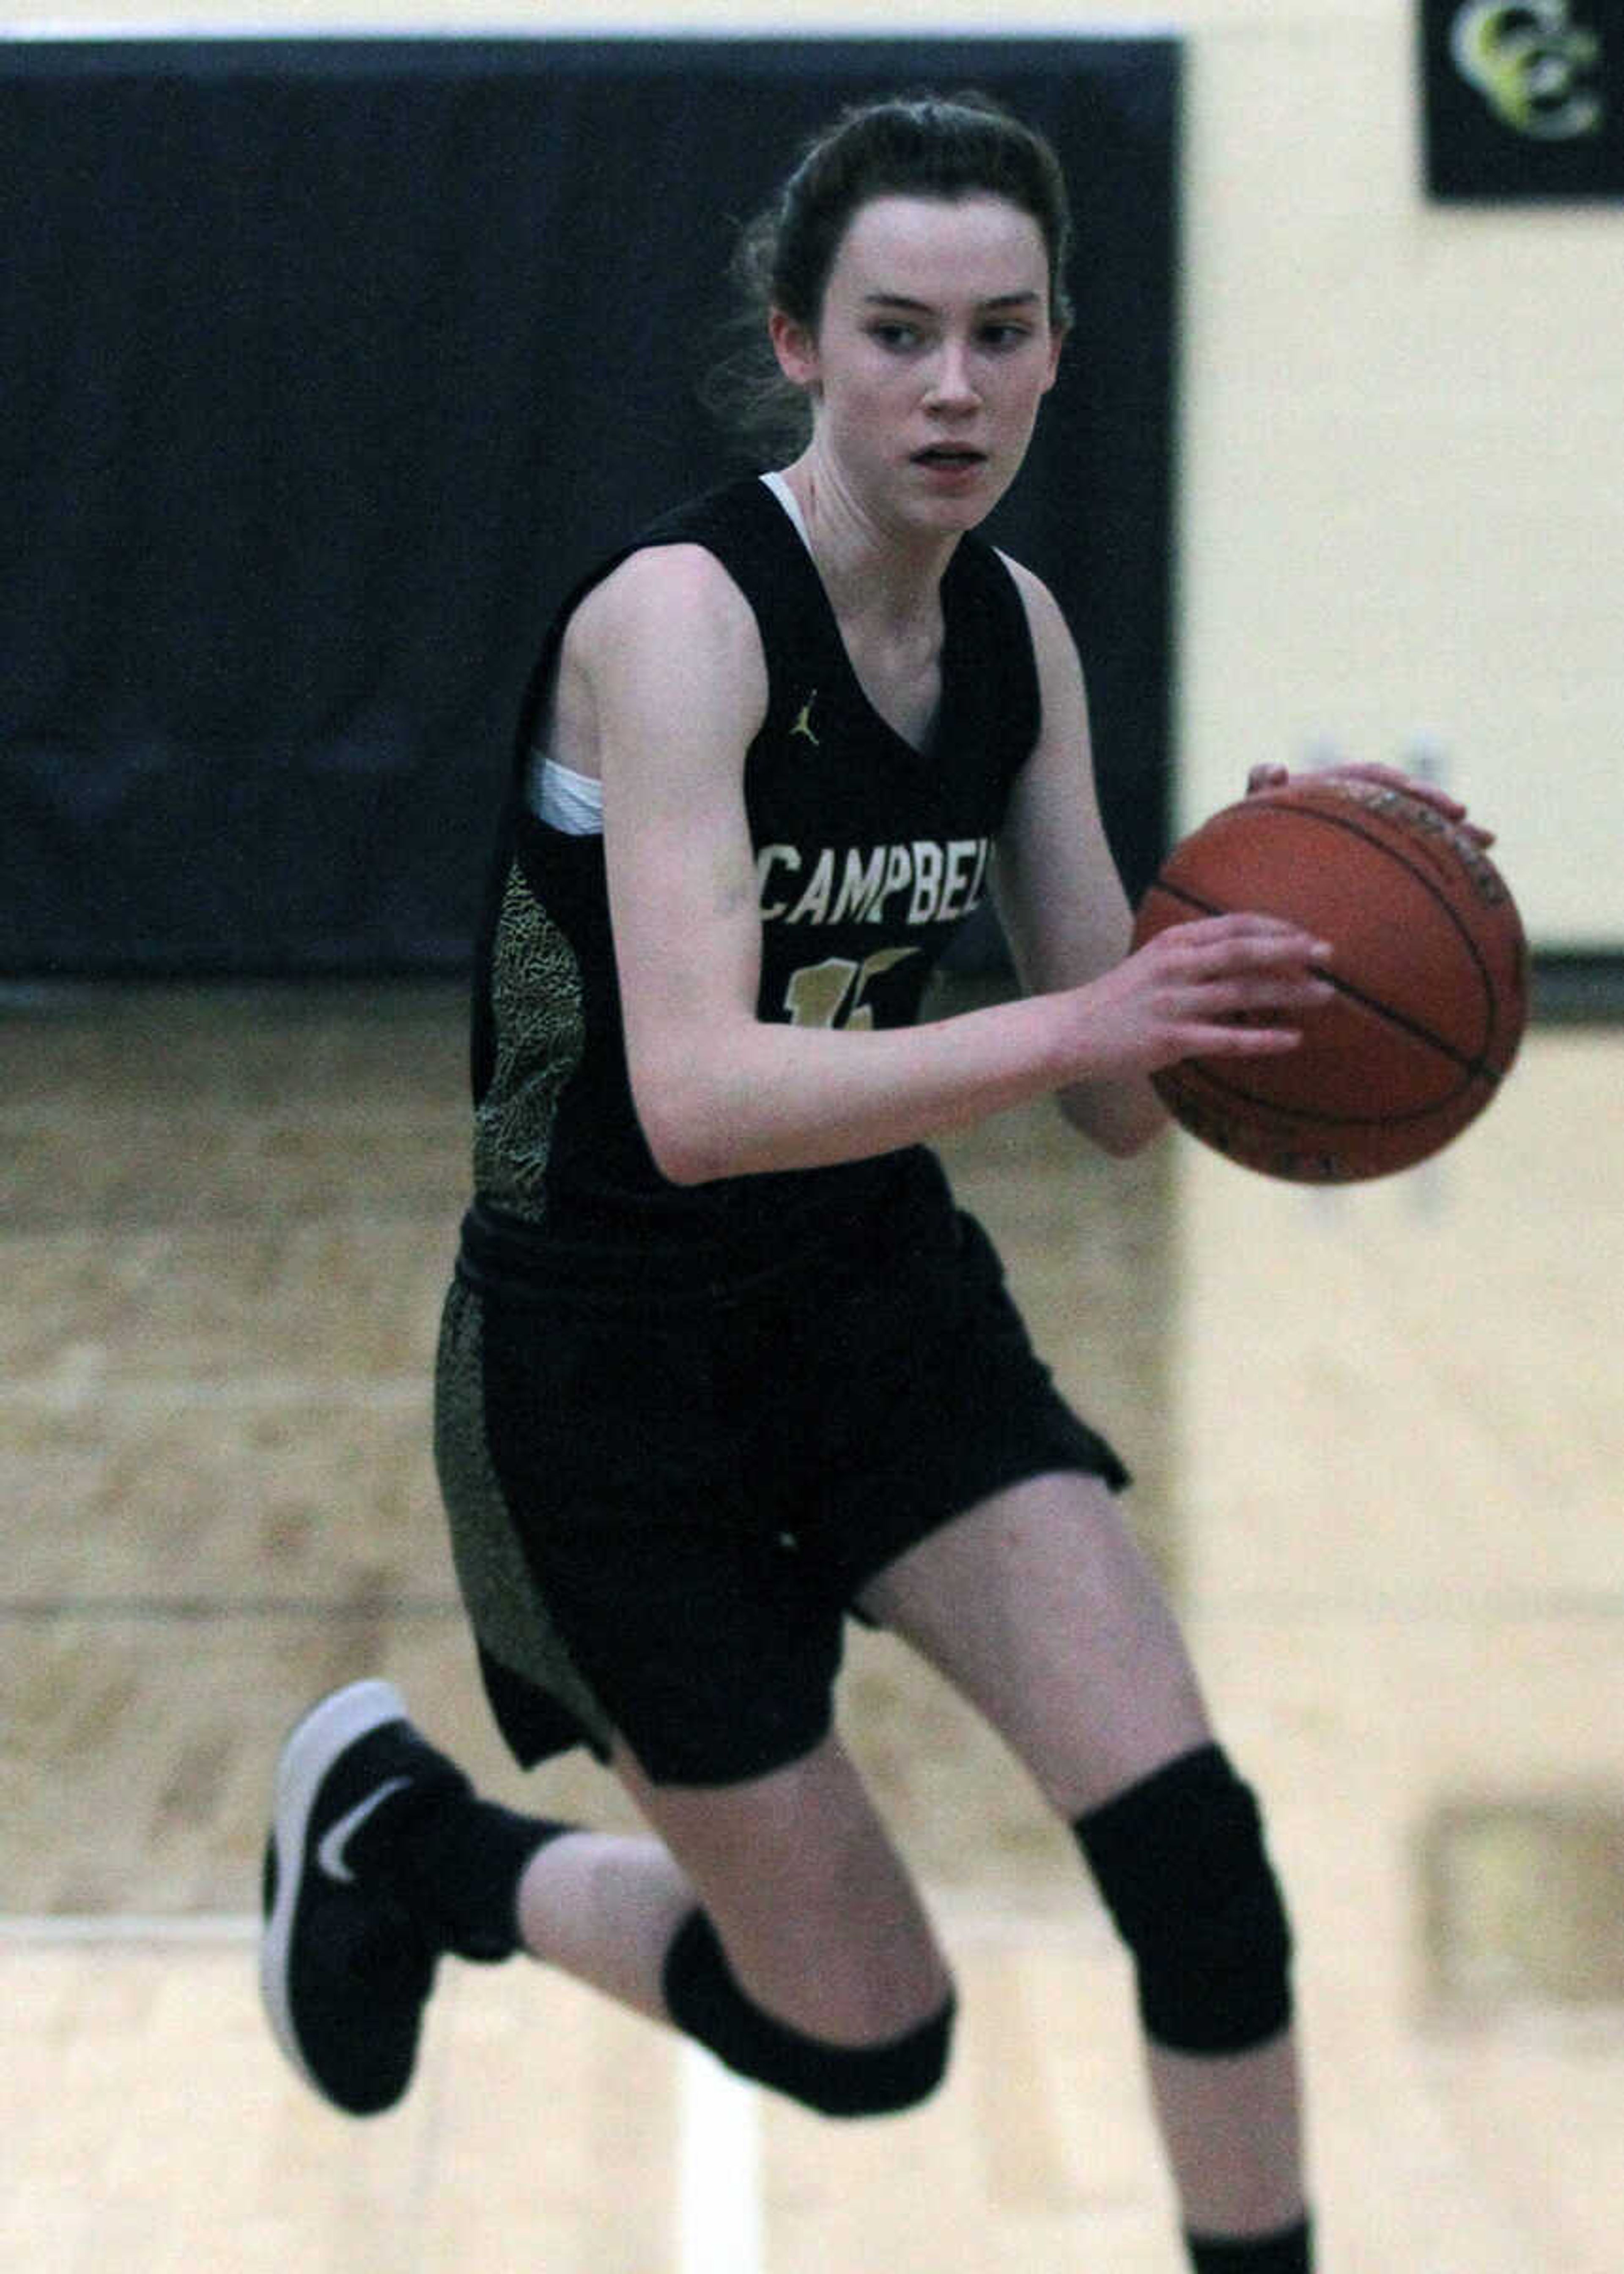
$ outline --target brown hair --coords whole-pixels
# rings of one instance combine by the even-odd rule
[[[859,208],[876,198],[898,194],[953,200],[981,194],[1001,198],[1032,217],[1042,235],[1049,263],[1049,318],[1057,330],[1068,328],[1071,312],[1064,276],[1071,238],[1069,201],[1059,162],[1047,139],[983,94],[889,99],[850,109],[810,142],[773,203],[743,230],[735,251],[732,271],[743,306],[735,324],[740,343],[713,371],[704,390],[707,402],[738,430],[766,445],[798,450],[806,439],[809,414],[805,397],[779,372],[766,338],[767,315],[775,308],[816,331],[828,281],[846,233]]]

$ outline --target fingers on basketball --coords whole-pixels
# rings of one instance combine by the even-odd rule
[[[1388,782],[1338,777],[1263,789],[1217,815],[1175,849],[1139,907],[1136,947],[1173,928],[1241,912],[1272,917],[1328,944],[1329,998],[1302,1011],[1300,1043],[1214,1042],[1154,1077],[1168,1108],[1190,1133],[1244,1166],[1298,1181],[1347,1183],[1408,1168],[1452,1141],[1491,1102],[1514,1060],[1527,1017],[1527,950],[1515,900],[1475,832]],[[1281,1018],[1241,1008],[1232,1017],[1280,1029]],[[1265,956],[1265,935],[1233,933]]]

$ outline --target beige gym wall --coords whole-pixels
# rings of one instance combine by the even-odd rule
[[[1436,746],[1450,780],[1500,832],[1500,855],[1541,947],[1624,946],[1618,749],[1624,697],[1624,207],[1441,209],[1421,191],[1412,0],[1188,0],[1176,18],[1117,0],[1094,0],[1085,11],[1032,0],[1008,17],[976,0],[849,0],[838,11],[678,0],[657,11],[619,0],[538,9],[483,0],[416,11],[394,0],[311,0],[255,11],[240,1],[44,0],[6,19],[62,32],[762,33],[1066,32],[1177,26],[1188,34],[1180,606],[1180,798],[1186,820],[1235,794],[1252,760],[1305,761],[1326,745],[1346,756],[1399,760],[1417,745]]]

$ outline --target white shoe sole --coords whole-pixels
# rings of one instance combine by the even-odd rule
[[[362,1680],[334,1692],[315,1705],[294,1728],[284,1745],[277,1767],[272,1838],[274,1846],[276,1892],[260,1940],[259,1977],[262,2001],[274,2032],[287,2058],[312,2088],[325,2099],[328,2097],[304,2061],[293,2022],[289,1995],[289,1968],[295,1916],[307,1863],[309,1822],[318,1793],[334,1763],[348,1747],[381,1725],[407,1718],[405,1704],[392,1684],[380,1680]]]

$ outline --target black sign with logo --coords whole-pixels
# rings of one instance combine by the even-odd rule
[[[1447,200],[1562,200],[1624,197],[1624,0],[1423,0],[1420,11],[1424,73],[1426,184],[1432,196]]]

